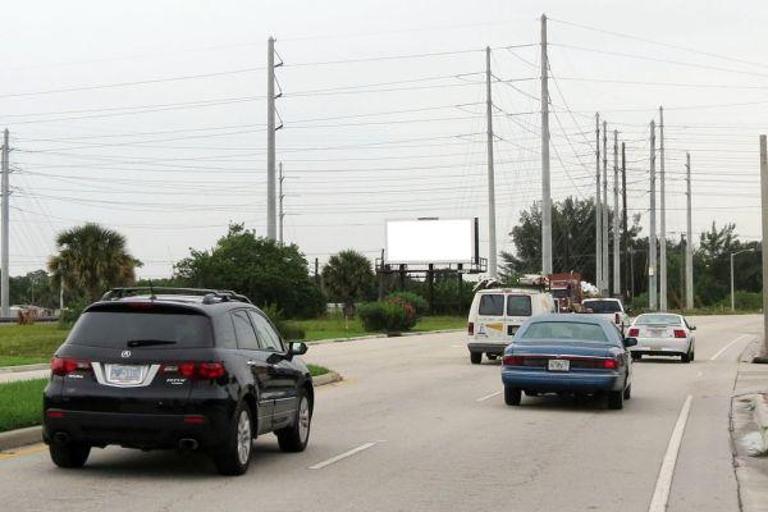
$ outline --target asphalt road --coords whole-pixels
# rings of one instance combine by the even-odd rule
[[[0,456],[0,493],[3,510],[143,511],[277,510],[350,511],[648,511],[655,492],[669,490],[669,511],[738,511],[738,501],[728,430],[728,414],[739,352],[761,331],[761,320],[756,316],[698,318],[696,361],[688,365],[660,359],[637,362],[632,398],[621,412],[608,410],[600,403],[562,400],[555,397],[524,398],[522,408],[509,408],[503,402],[498,364],[470,365],[462,334],[442,334],[311,346],[307,359],[342,372],[345,382],[319,388],[310,447],[302,454],[281,454],[272,435],[259,438],[250,473],[240,478],[220,478],[204,457],[166,452],[145,453],[112,447],[94,452],[84,470],[67,471],[54,468],[44,446],[29,447],[12,456]],[[676,423],[688,396],[692,396],[677,460],[670,480],[657,482]]]

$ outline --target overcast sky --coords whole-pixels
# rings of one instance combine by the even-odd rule
[[[41,268],[54,249],[55,232],[86,221],[97,221],[127,235],[131,253],[144,262],[141,277],[170,276],[172,264],[194,248],[210,248],[231,220],[266,233],[266,38],[274,34],[278,53],[285,63],[276,73],[285,95],[276,102],[285,127],[277,133],[277,155],[285,167],[286,240],[297,243],[311,260],[350,247],[374,257],[384,245],[384,220],[427,216],[480,218],[484,231],[487,225],[487,186],[485,169],[483,47],[493,46],[496,153],[499,247],[510,248],[508,234],[522,209],[541,197],[539,126],[539,17],[544,10],[550,18],[551,115],[553,198],[594,196],[594,113],[598,110],[627,145],[629,209],[648,217],[648,123],[665,105],[669,238],[677,238],[685,226],[683,166],[686,150],[693,156],[695,232],[713,223],[735,222],[743,239],[759,239],[758,134],[766,129],[768,66],[765,56],[768,9],[764,0],[729,2],[701,1],[419,1],[145,1],[33,1],[4,3],[0,55],[0,126],[11,129],[12,165],[11,275]],[[487,231],[482,232],[483,252],[487,256]]]

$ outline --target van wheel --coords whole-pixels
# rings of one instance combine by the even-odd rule
[[[53,442],[49,447],[50,456],[55,465],[62,468],[80,468],[84,466],[89,456],[91,448],[89,445],[78,444],[74,443],[60,444]]]
[[[237,407],[225,442],[222,447],[213,452],[213,459],[219,473],[223,475],[235,476],[244,474],[247,470],[251,459],[253,435],[253,425],[251,411],[247,403],[241,402]]]
[[[521,389],[509,386],[505,386],[504,391],[505,403],[510,406],[519,406],[521,402]]]
[[[495,361],[498,357],[498,355],[496,354],[492,354],[486,353],[486,357],[491,361]]]
[[[291,426],[275,431],[280,449],[284,452],[302,452],[306,448],[309,438],[311,424],[312,408],[308,399],[303,392],[299,396],[295,423]]]
[[[470,360],[472,364],[481,364],[482,360],[482,353],[480,352],[470,352]]]

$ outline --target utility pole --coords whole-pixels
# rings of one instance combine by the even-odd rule
[[[285,214],[283,205],[283,201],[285,196],[283,192],[283,183],[284,179],[283,170],[283,165],[281,161],[279,164],[279,193],[278,197],[279,201],[279,242],[282,246],[284,242],[283,230],[284,218]]]
[[[491,79],[492,75],[491,70],[491,51],[490,47],[486,47],[486,102],[487,132],[487,161],[488,183],[489,218],[488,222],[489,228],[489,245],[488,268],[490,278],[497,278],[497,255],[495,195],[494,155],[493,146],[494,137],[492,120],[493,109]]]
[[[551,207],[550,160],[549,102],[548,83],[547,29],[547,20],[546,15],[542,14],[541,19],[541,119],[542,126],[541,131],[542,184],[542,266],[543,274],[548,275],[552,273],[552,230]]]
[[[685,291],[686,297],[686,309],[691,311],[694,307],[694,294],[693,271],[693,250],[692,217],[691,171],[690,158],[690,153],[686,153],[686,157],[687,205],[687,243],[685,256],[686,278],[686,287]]]
[[[610,268],[609,259],[609,217],[607,177],[607,156],[608,152],[607,141],[607,122],[603,120],[603,176],[602,183],[603,187],[602,210],[602,249],[603,287],[600,292],[604,297],[609,295]]]
[[[626,173],[626,158],[625,143],[622,141],[621,148],[621,169],[622,191],[622,236],[624,248],[625,260],[625,272],[629,272],[629,265],[630,267],[628,247],[629,245],[628,230],[627,207]],[[628,295],[629,286],[626,283],[630,280],[625,278],[625,295]]]
[[[6,128],[3,133],[2,159],[2,178],[1,183],[2,215],[0,235],[0,244],[2,245],[0,261],[0,271],[2,274],[0,282],[0,316],[6,318],[10,317],[9,271],[9,210],[10,197],[9,176],[10,172],[9,165],[9,132]]]
[[[596,186],[595,201],[595,242],[596,240],[595,255],[596,272],[595,275],[595,284],[598,290],[602,291],[602,218],[601,195],[600,188],[601,188],[600,165],[600,118],[599,113],[595,113],[596,129],[596,149],[595,153],[596,157],[596,171],[595,182]]]
[[[649,309],[653,311],[657,310],[657,299],[658,299],[656,270],[657,264],[656,215],[656,189],[655,150],[656,145],[655,134],[655,121],[651,121],[650,128],[650,228],[649,241],[648,272],[649,284],[648,288],[649,298]]]
[[[680,237],[681,252],[680,281],[680,310],[684,309],[685,304],[682,297],[685,289],[686,283],[685,277],[686,271],[682,263],[685,262],[687,253],[686,247],[687,247],[685,235],[681,232]]]
[[[272,240],[276,240],[276,210],[275,197],[276,193],[275,164],[276,159],[275,154],[275,133],[277,129],[275,122],[275,101],[279,96],[275,94],[275,68],[282,64],[275,65],[275,52],[274,47],[275,39],[270,36],[268,40],[267,63],[267,173],[267,237]]]
[[[660,248],[660,270],[659,274],[660,284],[660,292],[659,306],[661,311],[667,311],[667,258],[666,251],[667,247],[666,230],[666,208],[665,185],[665,152],[664,129],[663,107],[659,106],[660,123],[659,127],[660,141],[659,153],[660,159],[660,234],[659,238]]]
[[[621,292],[620,265],[620,256],[621,236],[619,226],[619,188],[618,165],[618,131],[614,129],[614,143],[613,147],[614,157],[614,184],[613,188],[614,202],[613,231],[613,286],[612,288],[613,296],[619,296]]]
[[[766,135],[760,135],[760,162],[761,184],[762,240],[762,276],[768,276],[768,250],[766,250],[766,246],[768,239],[768,144]],[[764,347],[763,349],[764,353],[768,353],[768,279],[763,279],[763,303]]]

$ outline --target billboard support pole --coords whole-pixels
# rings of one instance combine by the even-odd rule
[[[379,301],[383,300],[384,294],[384,261],[385,251],[383,248],[381,251],[381,257],[378,270],[379,287],[378,294],[378,299]]]
[[[429,311],[430,315],[433,314],[434,292],[434,264],[429,264],[427,273],[428,291],[428,301]]]

